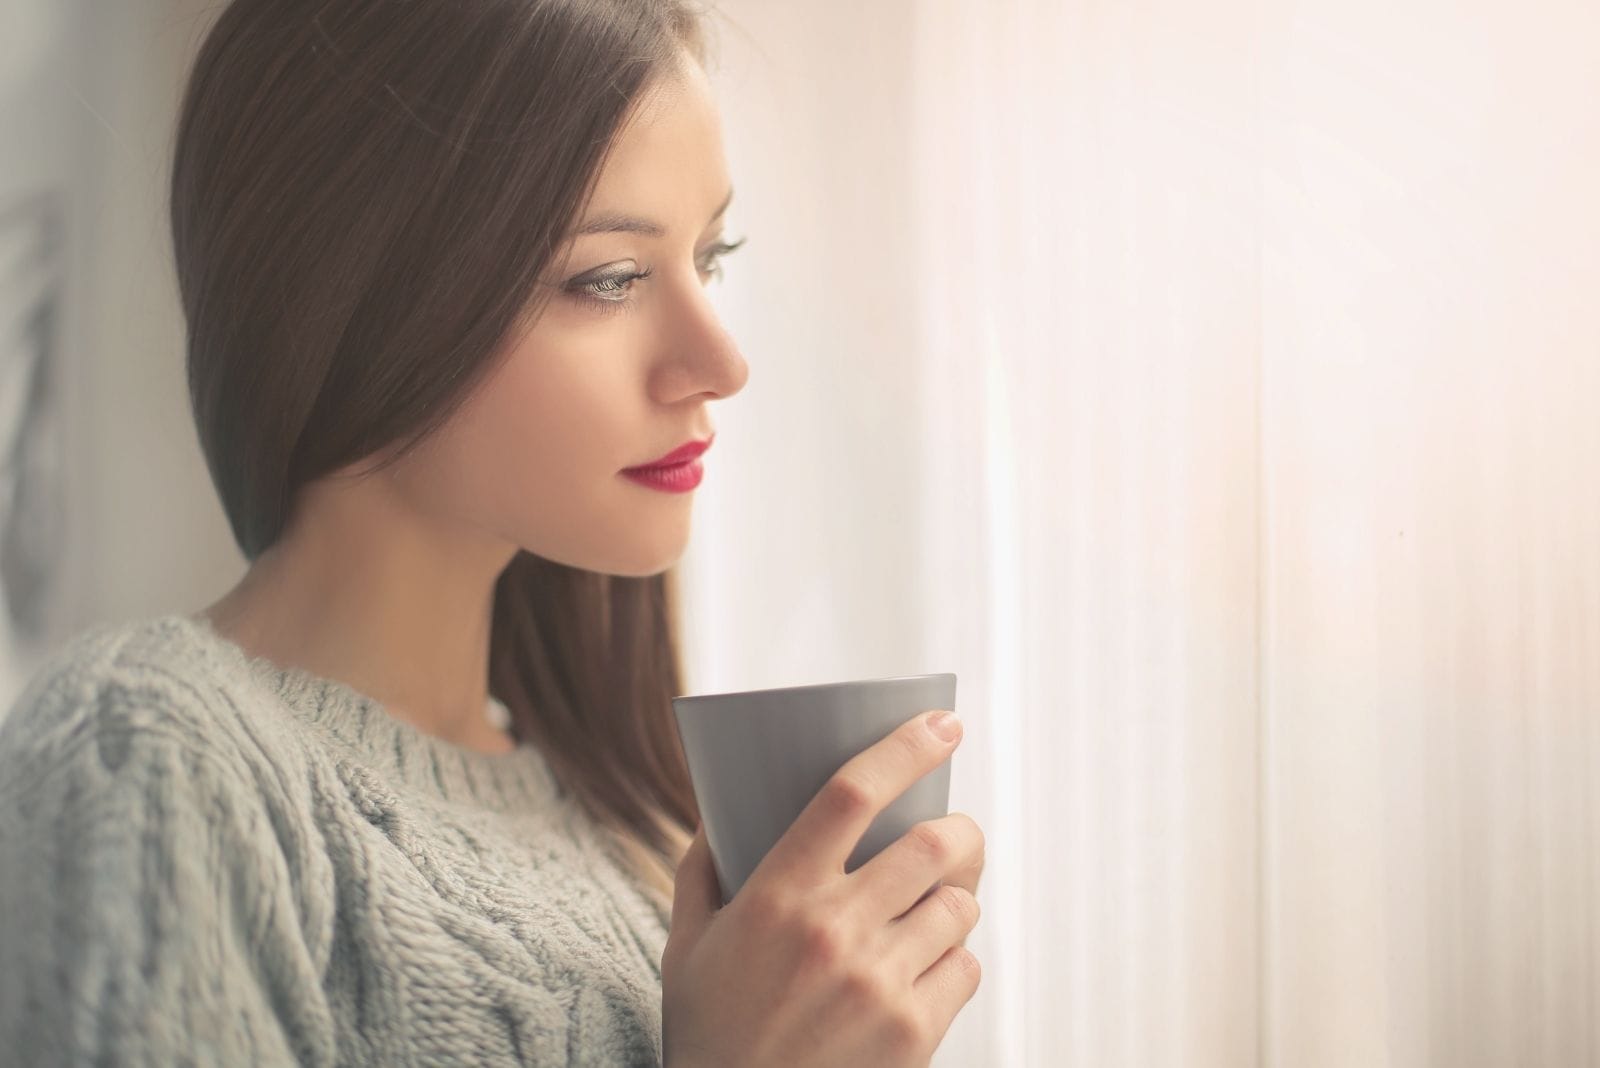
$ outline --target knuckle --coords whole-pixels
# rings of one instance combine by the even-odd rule
[[[825,916],[814,916],[803,925],[801,934],[803,959],[812,967],[826,971],[835,971],[841,969],[849,951],[849,940],[839,921]]]
[[[932,821],[924,821],[913,826],[910,832],[913,841],[920,850],[936,863],[943,864],[951,859],[952,845],[946,833]]]
[[[908,1010],[902,1010],[889,1014],[885,1024],[887,1043],[896,1058],[910,1057],[921,1052],[925,1043],[924,1024],[918,1015]]]
[[[828,802],[834,813],[840,817],[851,818],[862,816],[873,808],[874,792],[869,782],[857,771],[844,771],[835,775],[828,785]]]
[[[978,919],[980,909],[975,896],[962,887],[945,884],[938,889],[936,895],[960,928],[969,929],[975,925]]]
[[[846,970],[842,977],[842,992],[852,1003],[861,1006],[871,1007],[887,1005],[890,1001],[888,987],[884,980],[869,967],[854,967]]]

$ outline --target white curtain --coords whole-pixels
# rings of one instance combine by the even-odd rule
[[[986,978],[934,1063],[953,1066],[1600,1066],[1600,186],[1600,12],[1591,5],[1349,2],[1162,4],[1024,0],[789,4],[723,0],[721,95],[735,188],[730,232],[749,234],[717,296],[753,367],[746,393],[722,406],[685,572],[690,685],[703,691],[930,671],[955,670],[968,737],[954,764],[952,805],[978,818],[990,842],[975,948]]]

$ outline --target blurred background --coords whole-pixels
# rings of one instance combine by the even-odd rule
[[[1600,165],[1600,10],[1578,1],[1510,5],[1332,0],[1095,3],[1090,0],[720,0],[720,91],[735,198],[727,233],[751,239],[715,292],[753,371],[746,391],[714,412],[720,430],[683,568],[690,692],[954,670],[968,737],[953,766],[952,806],[976,817],[990,842],[975,948],[986,978],[935,1058],[938,1066],[1600,1066]],[[244,571],[201,460],[188,405],[164,197],[178,89],[215,6],[186,0],[6,0],[0,7],[0,628],[6,704],[45,651],[93,622],[204,607]]]

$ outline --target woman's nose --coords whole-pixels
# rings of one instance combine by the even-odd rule
[[[704,285],[695,283],[678,303],[674,322],[669,328],[666,352],[655,373],[656,398],[663,403],[672,403],[690,395],[709,394],[717,398],[731,397],[743,388],[749,376],[749,368],[735,340],[724,327]]]

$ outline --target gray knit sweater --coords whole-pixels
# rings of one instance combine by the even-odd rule
[[[607,852],[598,833],[531,746],[496,755],[464,748],[414,728],[345,684],[250,656],[200,618],[168,615],[90,628],[58,649],[0,721],[0,1064],[637,1065],[660,1061],[660,961],[669,917]]]

